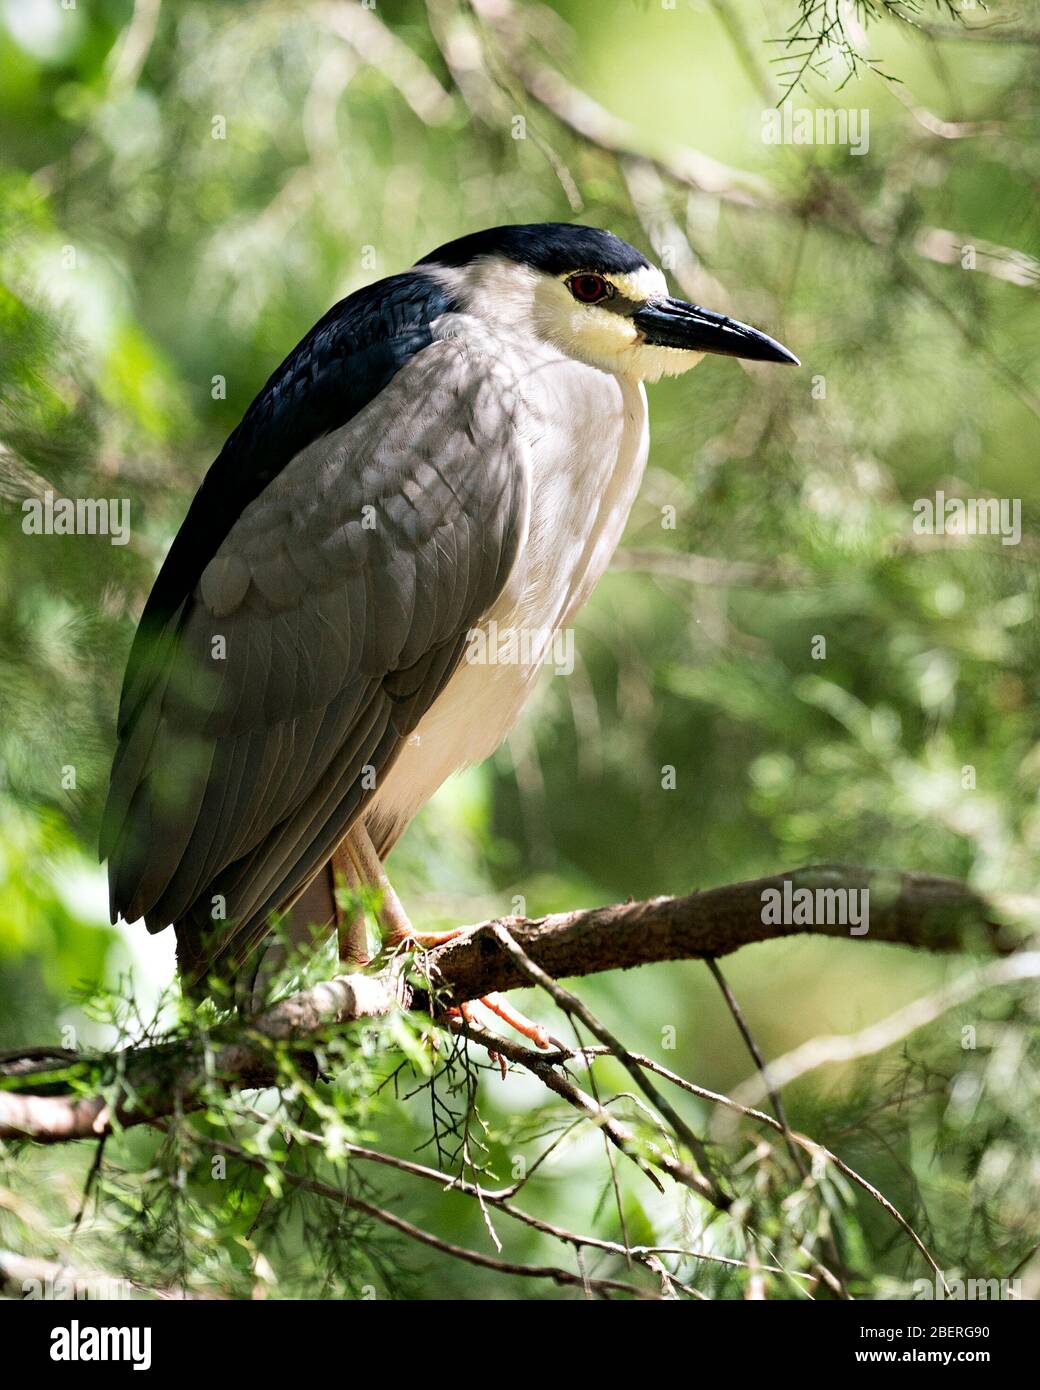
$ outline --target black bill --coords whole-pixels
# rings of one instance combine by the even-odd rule
[[[674,298],[667,298],[648,302],[634,313],[633,320],[643,335],[647,344],[777,363],[800,365],[799,359],[780,343],[756,329],[726,316]]]

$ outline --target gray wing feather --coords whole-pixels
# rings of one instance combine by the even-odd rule
[[[360,783],[365,766],[384,772],[459,662],[467,631],[492,607],[515,559],[525,508],[525,478],[516,426],[514,384],[501,366],[452,339],[436,342],[405,365],[385,390],[346,425],[304,449],[243,512],[209,565],[156,661],[162,662],[117,754],[109,811],[115,825],[110,870],[113,909],[130,920],[143,915],[151,931],[175,922],[190,974],[199,974],[219,960],[240,961],[264,933],[269,912],[286,907],[331,853],[372,793]],[[213,922],[212,898],[224,898],[228,920]]]

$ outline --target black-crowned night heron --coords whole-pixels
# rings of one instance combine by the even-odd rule
[[[119,711],[118,739],[100,849],[108,857],[112,916],[177,930],[179,970],[189,988],[249,973],[269,932],[271,914],[314,900],[317,922],[330,922],[331,896],[312,897],[338,865],[350,886],[366,883],[382,889],[381,922],[390,941],[445,939],[413,932],[381,866],[410,820],[452,772],[487,757],[511,729],[534,686],[547,646],[586,600],[611,559],[639,487],[649,447],[645,381],[684,372],[709,352],[787,364],[798,359],[756,329],[669,296],[663,273],[611,232],[554,223],[496,227],[444,245],[408,271],[361,289],[332,308],[272,375],[206,475],[154,584],[130,654]],[[504,661],[466,661],[468,635],[495,622],[497,630],[533,634]]]

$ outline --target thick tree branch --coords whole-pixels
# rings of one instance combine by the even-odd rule
[[[554,980],[665,961],[723,956],[752,943],[804,933],[856,940],[848,925],[836,922],[774,924],[763,920],[764,894],[783,891],[787,881],[793,894],[807,888],[811,893],[869,891],[869,929],[860,940],[884,941],[936,951],[962,950],[973,927],[998,948],[1002,942],[992,906],[960,881],[933,875],[828,865],[809,867],[774,876],[716,888],[682,897],[660,898],[552,915],[538,920],[506,919],[511,935],[527,956]],[[493,923],[486,923],[430,956],[442,981],[456,998],[475,998],[492,990],[508,990],[527,983],[522,969],[497,939]]]
[[[353,1021],[385,1015],[396,1008],[432,1009],[438,1016],[450,1004],[530,983],[518,956],[502,945],[499,922],[485,922],[471,929],[465,937],[426,955],[424,964],[435,987],[436,1003],[405,980],[398,961],[377,975],[343,975],[283,999],[258,1016],[210,1036],[124,1050],[104,1058],[73,1059],[61,1049],[33,1048],[0,1058],[0,1139],[27,1138],[46,1143],[97,1137],[114,1129],[201,1106],[211,1086],[264,1087],[278,1082],[277,1052]],[[751,943],[805,933],[857,940],[833,911],[830,920],[769,922],[762,906],[770,894],[813,893],[817,918],[835,894],[868,893],[868,931],[859,941],[885,941],[935,951],[958,950],[975,940],[997,950],[1009,949],[989,904],[961,881],[931,875],[838,866],[818,866],[674,898],[660,898],[565,913],[534,920],[508,919],[509,934],[528,960],[553,980],[659,962],[723,956]],[[84,1068],[80,1094],[25,1094],[30,1074],[38,1092],[50,1090],[71,1065]],[[100,1066],[109,1081],[93,1093],[85,1078]]]

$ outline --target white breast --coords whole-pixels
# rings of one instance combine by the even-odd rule
[[[464,660],[434,705],[425,714],[373,799],[368,819],[381,828],[375,839],[392,843],[407,822],[453,771],[489,756],[514,725],[553,646],[554,634],[568,625],[606,569],[621,536],[643,475],[648,449],[647,401],[642,384],[577,363],[533,340],[497,339],[491,346],[498,361],[514,365],[518,392],[529,406],[523,430],[530,499],[526,533],[505,589],[484,621],[486,662]],[[505,661],[490,659],[502,655],[510,632],[519,635]],[[466,319],[467,338],[487,333]],[[480,642],[475,638],[469,652],[480,656]]]

